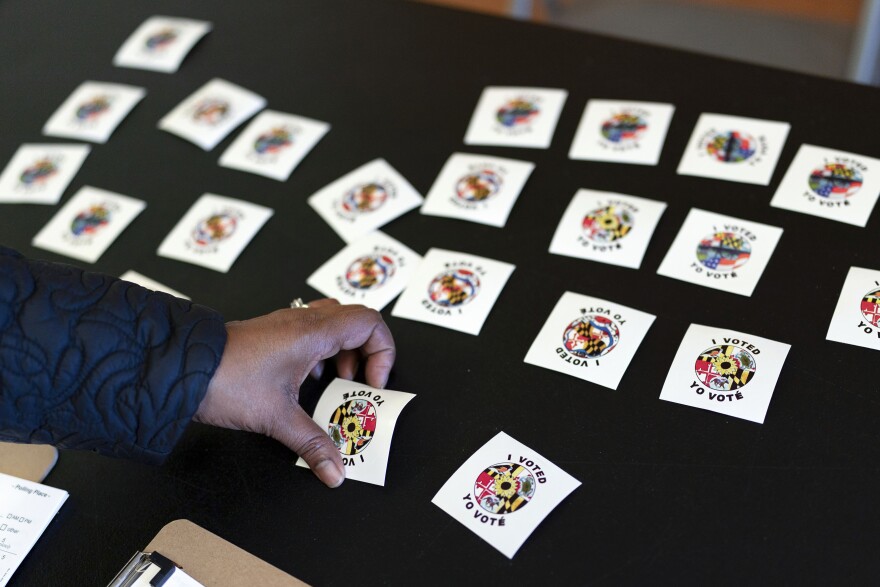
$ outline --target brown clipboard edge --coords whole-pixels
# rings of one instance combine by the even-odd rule
[[[212,533],[185,519],[180,519],[171,522],[164,526],[145,548],[144,552],[156,551],[172,560],[188,574],[207,587],[236,587],[242,585],[259,585],[263,587],[310,587],[306,583],[293,577]]]
[[[0,442],[0,472],[9,475],[30,481],[41,483],[56,464],[58,459],[58,450],[52,445],[36,445],[5,442]]]

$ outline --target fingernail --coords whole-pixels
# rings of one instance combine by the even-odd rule
[[[322,377],[324,366],[322,363],[318,363],[313,370],[314,378],[319,379]]]
[[[345,473],[343,468],[334,462],[329,460],[325,460],[316,465],[315,472],[321,481],[325,483],[328,487],[333,488],[339,487],[345,479]]]

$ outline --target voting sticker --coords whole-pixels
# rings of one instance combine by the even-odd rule
[[[675,108],[672,104],[647,102],[604,100],[593,99],[588,102],[569,152],[569,158],[573,159],[651,165],[657,165]]]
[[[700,116],[678,168],[678,174],[719,179],[752,184],[765,185],[769,184],[785,143],[790,127],[789,123],[705,113]]]
[[[415,394],[372,387],[336,377],[330,384],[319,399],[313,418],[319,426],[326,429],[333,443],[341,454],[347,479],[384,486],[394,428],[401,411],[414,398]],[[295,465],[308,468],[306,461],[300,457]]]
[[[398,241],[381,232],[376,231],[348,245],[326,262],[308,278],[307,283],[327,297],[337,299],[342,303],[358,303],[380,311],[405,288],[421,261],[422,257]]]
[[[581,483],[543,456],[503,432],[499,433],[467,459],[434,496],[432,502],[503,554],[511,559],[539,524]]]
[[[829,340],[876,350],[880,350],[880,270],[855,267],[851,267],[848,273],[832,317],[826,337]]]
[[[804,144],[800,148],[771,201],[771,206],[812,215],[862,227],[866,225],[880,194],[880,160],[843,151]]]
[[[751,296],[767,265],[783,232],[781,228],[741,219],[730,217],[694,208],[690,212],[658,269],[658,274],[715,289],[746,296]]]
[[[157,251],[157,255],[198,265],[224,273],[228,272],[235,261],[249,243],[273,214],[272,209],[236,199],[209,193],[201,196],[166,237]]]
[[[266,110],[258,115],[224,152],[219,161],[221,166],[261,175],[280,181],[286,181],[295,168],[328,131],[331,126],[327,123],[303,117],[270,110]]]
[[[582,189],[577,192],[564,213],[551,242],[549,253],[601,262],[635,269],[639,268],[653,233],[667,205],[663,202],[615,193]]]
[[[232,131],[246,120],[265,107],[266,101],[262,96],[222,79],[216,78],[207,83],[187,98],[160,120],[157,127],[193,143],[206,151],[210,151]]]
[[[309,205],[322,217],[345,242],[350,243],[369,233],[422,204],[423,198],[409,182],[384,159],[375,159],[334,181],[311,196],[308,200]]]
[[[449,158],[428,194],[420,210],[422,214],[460,219],[502,228],[534,167],[534,163],[489,156],[456,153]]]
[[[427,253],[392,310],[392,316],[411,319],[436,325],[474,335],[478,335],[486,319],[515,267],[511,264],[464,253],[432,248]]]
[[[521,87],[485,87],[471,120],[464,140],[464,144],[540,148],[549,148],[560,115],[568,94],[566,90],[556,89]]]
[[[174,74],[192,47],[213,28],[210,22],[189,19],[160,16],[153,16],[144,21],[123,44],[115,55],[113,62],[115,66],[141,69]]]
[[[31,245],[94,264],[111,244],[140,213],[147,206],[144,201],[101,189],[85,186],[78,191],[34,238]]]
[[[119,277],[121,279],[138,285],[157,292],[162,292],[182,299],[189,300],[189,297],[163,284],[133,270],[129,270]]]
[[[641,343],[655,319],[654,315],[602,299],[566,291],[559,300],[527,353],[524,362],[563,373],[616,390],[628,366],[635,356]]]
[[[0,176],[0,203],[24,203],[53,205],[57,203],[89,154],[91,147],[84,145],[56,144],[23,144],[17,151]]]
[[[673,360],[662,389],[660,399],[715,412],[759,423],[763,423],[785,360],[791,345],[728,329],[691,324]]]
[[[120,84],[104,83],[88,81],[81,84],[67,99],[50,118],[42,129],[44,135],[84,140],[99,143],[105,143],[120,123],[147,93],[143,88]]]

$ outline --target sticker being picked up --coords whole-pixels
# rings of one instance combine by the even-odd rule
[[[826,336],[828,340],[859,346],[880,351],[880,270],[851,267],[845,281]]]
[[[392,310],[392,316],[412,319],[471,334],[478,335],[488,315],[514,269],[514,265],[468,254],[433,248],[427,253]]]
[[[422,214],[462,219],[492,226],[503,227],[523,187],[535,166],[530,162],[480,155],[456,153],[449,158],[428,194],[421,210]]]
[[[690,212],[658,269],[658,274],[711,288],[747,296],[751,296],[767,265],[783,232],[780,228],[751,221],[734,218],[694,208]]]
[[[286,181],[299,163],[330,129],[329,124],[311,119],[275,111],[267,110],[256,117],[225,151],[219,161],[219,165],[265,176],[280,181]]]
[[[59,201],[65,190],[82,165],[92,148],[86,145],[54,144],[23,144],[17,151],[0,176],[0,203],[25,203],[54,205]]]
[[[552,240],[549,251],[556,254],[638,269],[657,224],[666,208],[666,203],[620,194],[581,189],[576,194],[565,211]]]
[[[343,303],[359,303],[380,311],[404,289],[422,259],[419,255],[398,241],[381,232],[376,231],[348,245],[326,262],[308,278],[306,283],[328,297],[338,299]]]
[[[347,479],[355,480],[384,486],[393,432],[398,418],[402,410],[416,395],[410,393],[376,388],[336,377],[330,384],[319,399],[313,418],[318,425],[327,428],[330,437],[342,456]],[[308,468],[307,463],[300,457],[295,465]]]
[[[880,160],[838,150],[804,144],[800,148],[771,202],[772,206],[821,217],[862,227],[866,225],[880,193]]]
[[[145,95],[146,91],[142,88],[128,85],[94,82],[89,81],[81,84],[49,119],[43,128],[44,135],[86,140],[98,143],[105,143],[120,123]]]
[[[92,263],[96,262],[119,235],[137,216],[147,206],[143,201],[101,189],[85,186],[76,193],[35,237],[32,242],[33,246]]]
[[[476,452],[454,473],[433,498],[432,502],[509,558],[513,557],[525,541],[549,513],[582,484],[544,457],[503,432],[499,433]]]
[[[614,162],[649,165],[657,165],[669,126],[675,109],[673,105],[662,103],[601,100],[593,99],[588,102],[569,153],[570,159]]]
[[[763,424],[778,378],[790,348],[787,344],[727,329],[691,324],[673,360],[661,392],[660,399],[716,412]]]
[[[560,372],[616,390],[628,366],[655,318],[653,315],[602,299],[566,291],[559,300],[524,358],[524,362]]]
[[[369,233],[422,204],[423,198],[408,181],[387,162],[380,158],[372,161],[339,178],[309,197],[308,202],[345,242],[350,243]]]
[[[115,55],[113,62],[115,66],[141,69],[169,73],[176,72],[183,60],[191,49],[213,27],[210,22],[181,18],[154,16],[144,21],[124,43]]]
[[[201,196],[192,206],[164,240],[157,251],[158,255],[198,265],[224,273],[228,272],[237,258],[252,239],[273,214],[273,209],[240,200],[208,193]]]
[[[565,90],[557,89],[520,87],[485,87],[471,120],[464,140],[465,144],[541,148],[549,148],[560,115],[568,94]]]
[[[679,174],[719,179],[768,186],[786,140],[790,127],[789,123],[705,113],[700,116],[678,168]]]
[[[164,293],[187,300],[191,299],[187,296],[133,270],[129,270],[120,277],[122,280],[131,282],[151,290]]]
[[[241,87],[216,77],[187,98],[159,121],[159,128],[192,142],[206,151],[210,151],[233,130],[265,106],[266,100],[261,96]]]

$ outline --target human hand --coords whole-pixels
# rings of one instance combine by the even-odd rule
[[[196,421],[226,428],[260,433],[280,441],[304,459],[316,475],[329,487],[337,487],[344,481],[345,473],[340,453],[322,428],[309,417],[299,404],[299,388],[309,373],[319,377],[326,359],[335,358],[339,377],[353,379],[361,358],[365,359],[366,384],[381,388],[387,383],[396,353],[392,335],[378,312],[360,305],[341,305],[335,300],[325,299],[310,303],[308,308],[284,309],[254,319],[227,323],[227,342],[218,368],[209,384],[207,392],[194,417]]]

